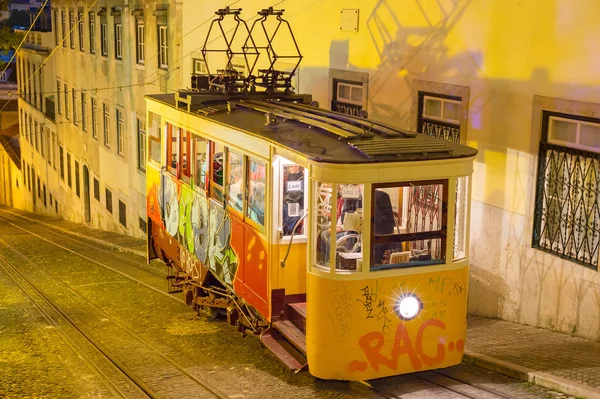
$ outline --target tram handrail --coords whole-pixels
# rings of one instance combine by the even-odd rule
[[[305,219],[309,212],[307,211],[295,224],[293,227],[292,232],[286,253],[286,254],[283,260],[281,260],[280,264],[282,268],[285,267],[285,264],[289,255],[293,241],[295,235],[296,229],[301,221]]]

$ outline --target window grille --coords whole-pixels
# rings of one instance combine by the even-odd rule
[[[431,93],[419,92],[418,128],[420,132],[429,136],[439,138],[453,142],[460,143],[460,123],[462,108],[462,101],[460,97],[448,96]]]
[[[539,154],[533,239],[533,247],[546,251],[596,270],[598,269],[600,238],[600,146],[591,144],[600,142],[600,120],[556,113],[543,112],[542,137]]]

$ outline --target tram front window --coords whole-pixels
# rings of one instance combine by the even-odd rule
[[[374,185],[373,194],[373,215],[372,230],[371,271],[394,268],[418,266],[444,263],[446,252],[446,237],[447,181],[425,181],[405,183]]]

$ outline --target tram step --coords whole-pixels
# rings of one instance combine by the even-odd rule
[[[300,302],[298,303],[292,303],[288,304],[287,315],[287,319],[291,321],[302,333],[306,334],[306,302]]]
[[[283,335],[292,345],[299,350],[305,355],[306,353],[306,336],[292,321],[288,320],[281,320],[273,323],[273,327]]]
[[[288,343],[286,339],[279,334],[275,329],[269,329],[260,335],[260,341],[278,358],[289,368],[294,371],[297,372],[303,369],[307,363],[305,358],[293,347]]]

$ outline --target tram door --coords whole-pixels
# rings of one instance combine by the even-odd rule
[[[273,161],[273,191],[275,239],[277,244],[278,254],[276,261],[273,285],[279,288],[285,288],[285,295],[298,294],[306,293],[306,255],[308,218],[306,213],[308,204],[308,178],[306,168],[278,155]]]

